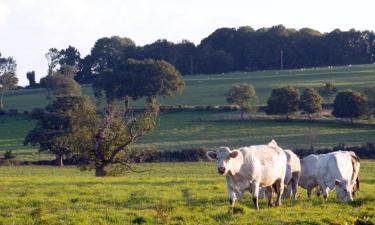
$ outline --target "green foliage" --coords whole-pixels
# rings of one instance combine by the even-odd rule
[[[334,102],[332,115],[336,117],[345,118],[350,118],[351,120],[354,118],[358,118],[366,115],[368,111],[367,108],[366,100],[364,96],[364,95],[359,92],[352,91],[350,90],[346,90],[348,91],[339,92],[336,97]]]
[[[156,114],[146,111],[141,113],[129,115],[113,107],[106,108],[105,114],[101,116],[101,120],[96,122],[93,126],[88,129],[80,129],[78,133],[74,136],[74,149],[78,155],[88,161],[92,168],[96,168],[96,176],[105,176],[106,174],[105,168],[109,165],[115,163],[125,163],[121,158],[121,155],[128,154],[130,146],[135,143],[147,133],[156,127],[156,122],[155,124]]]
[[[44,78],[40,81],[41,86],[47,89],[47,98],[49,99],[53,99],[57,97],[70,96],[80,96],[81,94],[81,88],[79,84],[71,77],[66,76],[58,72],[51,72],[53,73]]]
[[[267,104],[266,112],[268,115],[273,114],[280,114],[289,115],[298,111],[300,103],[300,95],[298,89],[290,85],[288,85],[288,86],[280,88],[274,89],[272,90],[271,97],[268,99]]]
[[[366,101],[368,106],[369,112],[369,114],[375,116],[375,87],[369,87],[371,88],[367,88],[364,92],[365,98],[366,96]]]
[[[12,150],[9,150],[5,151],[5,152],[3,156],[4,159],[11,159],[15,158],[15,157],[12,152]]]
[[[311,88],[306,88],[303,92],[300,99],[300,106],[301,110],[309,114],[310,115],[311,114],[320,112],[322,109],[322,98],[315,89]]]
[[[37,85],[35,79],[35,71],[29,71],[31,72],[27,72],[26,75],[27,78],[29,82],[29,84],[28,88],[35,88]]]
[[[94,93],[96,97],[100,97],[104,94],[108,102],[111,102],[116,99],[123,99],[127,97],[135,100],[144,97],[154,98],[157,96],[171,96],[181,93],[184,87],[184,83],[179,72],[170,64],[164,61],[160,61],[149,59],[141,61],[135,60],[128,60],[111,71],[107,71],[99,75],[98,79],[96,79],[93,85]]]
[[[82,133],[82,130],[86,130],[92,126],[97,121],[95,108],[88,97],[76,96],[69,96],[67,97],[59,97],[51,104],[46,107],[44,111],[40,111],[33,114],[33,119],[37,120],[36,126],[26,135],[24,142],[25,145],[30,144],[34,146],[38,145],[40,150],[43,151],[55,154],[61,165],[62,165],[62,156],[70,157],[73,152],[77,136]]]
[[[4,95],[4,93],[16,87],[17,83],[18,83],[18,79],[15,74],[15,73],[6,72],[6,73],[0,74],[0,109],[1,111],[4,107],[3,99]]]
[[[256,95],[256,91],[253,85],[249,84],[244,84],[240,85],[236,85],[232,86],[230,90],[226,93],[226,98],[228,103],[231,103],[236,105],[240,107],[243,113],[244,112],[253,112],[257,110],[257,107],[258,99]],[[241,117],[243,120],[243,114],[242,112]]]
[[[319,90],[320,95],[321,95],[325,98],[327,102],[331,102],[337,93],[338,91],[336,84],[334,81],[327,81],[329,82],[325,82],[325,86]]]

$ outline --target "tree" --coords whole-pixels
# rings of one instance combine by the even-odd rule
[[[241,118],[243,121],[244,117],[244,113],[247,112],[253,112],[257,110],[256,103],[257,105],[258,100],[254,86],[250,84],[244,84],[240,85],[236,85],[232,86],[230,90],[226,94],[227,102],[239,106],[241,109]]]
[[[327,81],[329,82],[326,82],[324,87],[319,90],[320,95],[324,97],[325,98],[327,102],[331,102],[334,98],[338,91],[337,87],[336,86],[335,82],[331,81]]]
[[[3,100],[5,92],[15,88],[18,82],[18,78],[15,76],[17,65],[15,60],[11,57],[1,57],[1,52],[0,54],[0,109],[1,111],[4,107]]]
[[[367,88],[364,92],[364,96],[365,95],[369,111],[369,115],[375,116],[375,87],[369,87],[371,88]]]
[[[14,73],[5,73],[0,76],[0,109],[1,111],[4,107],[3,101],[4,95],[5,92],[15,88],[18,82],[18,78],[16,77]]]
[[[36,126],[26,135],[24,142],[25,145],[30,144],[34,146],[39,145],[39,150],[42,151],[54,154],[56,157],[56,161],[58,165],[63,166],[63,157],[68,158],[72,156],[74,148],[76,145],[75,141],[78,136],[81,135],[83,130],[86,131],[93,128],[96,124],[98,120],[95,108],[88,97],[78,96],[66,96],[64,97],[57,97],[55,101],[43,110],[32,114],[32,118],[37,121]]]
[[[106,167],[112,164],[120,163],[132,170],[132,169],[124,160],[125,156],[129,153],[131,146],[137,142],[142,137],[156,126],[156,114],[147,110],[143,112],[135,114],[123,111],[111,106],[108,106],[104,114],[100,115],[100,121],[95,124],[94,129],[81,129],[81,133],[76,135],[75,147],[74,148],[80,157],[84,158],[89,164],[89,168],[95,168],[95,175],[100,177],[107,176]]]
[[[29,86],[27,87],[31,88],[35,88],[37,85],[37,84],[35,80],[35,71],[29,71],[31,72],[27,72],[26,75],[27,78],[29,82]]]
[[[81,88],[79,84],[72,78],[64,75],[58,72],[52,72],[52,74],[47,76],[47,77],[41,79],[40,83],[41,87],[46,88],[47,90],[47,98],[51,99],[52,98],[56,97],[69,96],[77,96],[81,95]]]
[[[60,50],[59,53],[59,64],[62,65],[67,65],[72,66],[78,68],[79,65],[81,61],[80,53],[75,47],[69,46],[68,47],[68,48]]]
[[[339,92],[336,97],[334,101],[332,114],[336,117],[345,118],[350,118],[351,122],[353,122],[353,118],[358,118],[365,115],[368,111],[367,108],[366,99],[364,95],[358,92],[350,90],[346,90],[348,91]]]
[[[45,54],[46,60],[47,58],[48,68],[48,75],[51,75],[57,66],[58,66],[60,58],[60,51],[58,49],[54,48],[50,48],[48,52]]]
[[[148,59],[139,61],[139,60],[128,59],[113,70],[109,70],[99,75],[93,84],[94,93],[97,98],[99,98],[105,95],[107,102],[111,102],[116,99],[124,101],[124,107],[126,111],[129,106],[129,100],[136,100],[145,97],[150,106],[154,105],[156,96],[173,96],[181,93],[184,87],[184,83],[180,74],[170,63],[163,61]]]
[[[310,118],[311,114],[312,114],[320,112],[322,109],[322,98],[315,89],[311,88],[306,88],[302,94],[301,96],[300,103],[301,103],[300,107],[302,111],[306,112],[309,116]]]
[[[267,114],[283,114],[287,116],[287,119],[290,114],[291,114],[298,111],[300,103],[300,96],[298,90],[294,87],[290,85],[281,88],[273,89],[270,97],[267,102],[266,113]]]

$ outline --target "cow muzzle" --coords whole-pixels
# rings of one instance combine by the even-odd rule
[[[223,175],[224,174],[226,170],[225,167],[218,167],[218,173]]]

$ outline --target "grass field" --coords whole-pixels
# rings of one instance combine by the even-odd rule
[[[220,119],[235,115],[235,113],[187,112],[179,112],[177,113],[167,113],[160,116],[157,129],[148,134],[141,140],[140,145],[155,148],[159,150],[177,150],[200,147],[216,148],[222,146],[238,147],[269,142],[271,139],[275,139],[284,148],[309,148],[311,142],[308,138],[310,133],[316,134],[316,139],[312,140],[313,145],[317,147],[331,147],[335,146],[339,143],[344,143],[348,145],[359,145],[369,142],[373,142],[375,137],[375,126],[336,124],[328,122],[324,123],[272,121],[263,120],[257,121],[221,121]],[[8,117],[0,117],[0,157],[7,150],[12,150],[17,160],[28,161],[53,159],[53,155],[43,154],[39,153],[36,148],[29,146],[23,146],[23,140],[28,131],[34,126],[35,122],[28,119],[24,116]]]
[[[340,90],[349,88],[360,90],[370,86],[375,86],[375,65],[357,65],[359,66],[308,69],[304,70],[267,71],[261,72],[245,72],[229,73],[217,75],[202,75],[184,76],[186,87],[182,96],[178,96],[174,99],[170,98],[159,99],[162,104],[181,105],[198,105],[202,104],[211,105],[215,105],[226,104],[224,95],[233,84],[250,83],[256,87],[258,96],[261,104],[265,104],[271,93],[272,89],[290,84],[302,89],[304,87],[313,87],[318,88],[323,86],[326,81],[335,81]],[[44,107],[47,103],[45,96],[45,91],[42,89],[30,90],[14,91],[7,94],[5,98],[5,106],[7,109],[30,110],[36,107]],[[91,86],[87,85],[83,87],[83,94],[92,96]]]
[[[373,173],[375,169],[375,161],[362,161],[360,170],[361,188],[353,203],[344,204],[337,201],[333,191],[327,203],[315,197],[311,200],[307,200],[306,193],[304,189],[299,190],[300,196],[298,201],[284,200],[281,207],[267,209],[265,200],[261,200],[260,210],[255,212],[248,192],[241,201],[236,202],[235,214],[228,213],[229,205],[225,185],[225,179],[217,174],[215,163],[177,163],[143,164],[136,165],[137,169],[146,169],[151,171],[143,173],[131,173],[118,177],[94,178],[92,172],[83,172],[74,167],[61,168],[53,167],[0,167],[0,224],[108,224],[200,224],[204,225],[215,224],[331,224],[352,224],[357,220],[375,223],[375,177]]]

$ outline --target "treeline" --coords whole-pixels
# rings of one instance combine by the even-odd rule
[[[90,83],[100,74],[107,70],[115,68],[119,63],[131,58],[141,60],[148,58],[167,61],[176,67],[183,75],[190,74],[204,74],[221,73],[233,71],[248,71],[278,69],[285,69],[356,64],[369,64],[375,62],[375,34],[371,31],[359,31],[352,29],[348,31],[341,31],[337,29],[328,33],[324,33],[308,28],[304,28],[299,30],[286,28],[282,25],[255,30],[248,26],[237,28],[221,28],[204,38],[198,46],[187,40],[177,43],[173,43],[166,40],[158,40],[153,43],[142,46],[137,46],[134,41],[126,37],[106,37],[98,39],[91,50],[90,54],[82,58],[78,50],[73,46],[60,50],[51,48],[47,55],[50,65],[49,70],[65,65],[72,66],[77,69],[75,79],[80,83]],[[33,74],[28,74],[31,87],[37,87]]]

